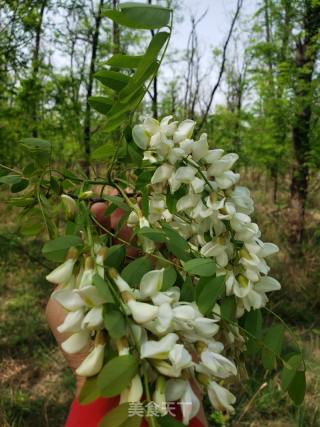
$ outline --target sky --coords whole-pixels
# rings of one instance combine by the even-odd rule
[[[222,47],[228,33],[234,12],[235,12],[237,0],[179,0],[180,10],[177,15],[182,19],[174,24],[173,32],[170,44],[171,49],[175,49],[182,50],[186,49],[188,37],[191,29],[190,16],[193,15],[198,19],[207,10],[206,14],[199,24],[197,28],[201,58],[201,69],[209,74],[206,80],[206,87],[210,88],[216,82],[220,64],[213,64],[212,49]],[[259,0],[243,0],[243,6],[241,11],[240,20],[245,21],[254,14],[258,7]],[[165,63],[161,69],[166,78],[172,79],[176,75],[181,75],[184,71],[181,67],[171,66]],[[241,38],[245,41],[247,34],[238,34],[239,44],[237,47],[240,61],[241,60],[243,45]],[[224,102],[224,96],[221,90],[217,92],[213,105]],[[229,46],[229,53],[235,47]]]
[[[216,81],[219,69],[219,61],[213,62],[212,51],[213,48],[221,48],[228,32],[233,15],[236,8],[237,0],[176,0],[179,6],[179,10],[176,14],[177,18],[174,23],[173,31],[169,47],[169,51],[177,50],[181,54],[187,47],[187,42],[191,27],[190,18],[191,14],[198,18],[206,11],[206,15],[201,21],[197,28],[201,58],[201,71],[208,74],[205,83],[209,91]],[[185,75],[185,64],[170,64],[171,56],[166,57],[170,59],[165,60],[161,67],[159,80],[160,90],[165,88],[165,82]],[[257,8],[260,0],[243,0],[243,5],[241,13],[241,20],[245,20],[253,14]],[[64,65],[65,61],[62,52],[55,52],[53,55],[53,62],[59,65]],[[219,103],[224,101],[223,91],[219,90],[213,104]],[[241,60],[241,42],[239,42],[238,51]],[[239,35],[239,38],[245,39],[246,35]],[[147,0],[135,0],[143,3]],[[229,49],[229,54],[231,53],[232,45]],[[129,0],[120,0],[121,3]]]
[[[183,21],[175,25],[172,41],[171,43],[181,48],[186,47],[187,37],[190,30],[190,14],[192,13],[199,18],[207,9],[208,11],[205,17],[201,22],[198,28],[199,39],[204,51],[208,51],[211,45],[217,46],[221,45],[229,28],[233,13],[236,6],[236,0],[180,0],[181,6],[180,15],[185,17]],[[258,0],[243,0],[242,16],[244,17],[252,14],[257,9]]]

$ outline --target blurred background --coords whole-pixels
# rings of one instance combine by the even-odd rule
[[[136,114],[136,120],[147,114],[157,118],[173,114],[178,120],[187,117],[197,121],[197,133],[207,132],[210,145],[239,153],[238,168],[242,175],[241,183],[251,189],[256,205],[254,219],[261,227],[263,240],[277,243],[281,252],[273,258],[272,273],[282,284],[282,290],[272,297],[271,308],[289,324],[303,348],[307,364],[308,385],[305,403],[296,408],[281,390],[278,372],[265,376],[252,359],[248,367],[248,379],[237,386],[238,403],[235,416],[230,418],[209,409],[208,415],[211,426],[292,427],[320,427],[320,172],[320,0],[167,0],[158,3],[174,8],[174,29],[168,52],[158,75]],[[116,7],[119,0],[0,0],[0,163],[20,170],[27,164],[19,143],[23,137],[39,137],[52,142],[54,161],[61,168],[88,170],[93,175],[113,156],[118,136],[104,131],[106,118],[90,108],[88,97],[103,92],[93,75],[114,52],[138,53],[143,51],[152,34],[120,28],[102,16],[103,6]],[[74,390],[74,380],[57,348],[44,319],[44,307],[53,288],[43,279],[50,266],[41,254],[41,246],[47,236],[32,232],[17,220],[18,208],[4,205],[10,193],[5,188],[0,194],[0,427],[58,427],[63,425]],[[0,166],[0,176],[9,172]]]

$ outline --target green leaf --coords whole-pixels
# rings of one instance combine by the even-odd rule
[[[136,187],[137,189],[142,191],[150,182],[151,179],[153,175],[153,172],[149,171],[145,171],[143,169],[141,173],[140,173],[136,182]]]
[[[137,415],[129,416],[130,410],[130,403],[125,403],[116,407],[107,413],[100,422],[98,427],[140,427],[143,418]]]
[[[185,425],[176,419],[169,415],[166,415],[162,417],[159,417],[158,422],[160,426],[161,427],[181,427],[185,426]]]
[[[129,144],[128,145],[128,153],[131,159],[135,166],[139,167],[141,164],[142,163],[143,157],[140,150],[135,146],[137,145]]]
[[[212,276],[216,271],[216,265],[214,261],[210,259],[198,258],[185,262],[183,265],[184,270],[189,273],[201,276],[206,277]]]
[[[38,138],[25,138],[21,140],[21,145],[25,148],[32,152],[41,152],[50,153],[51,149],[51,144],[49,141]]]
[[[161,230],[149,227],[143,227],[137,231],[137,234],[145,237],[155,242],[157,242],[162,243],[167,241],[167,239],[165,235]]]
[[[61,191],[61,187],[59,181],[53,176],[51,176],[50,179],[50,183],[51,189],[55,194],[60,195]]]
[[[128,385],[132,379],[136,374],[138,370],[138,361],[134,356],[130,355],[116,357],[107,363],[100,372],[98,376],[98,382],[102,395],[106,397],[111,397],[119,395]]]
[[[16,193],[22,191],[27,188],[29,184],[29,180],[27,179],[22,179],[18,182],[14,183],[11,187],[11,191],[12,193]]]
[[[301,405],[304,399],[305,394],[306,390],[306,380],[305,371],[297,371],[293,379],[292,380],[288,389],[288,393],[290,397],[295,404],[296,405]]]
[[[131,287],[137,288],[139,285],[143,275],[152,270],[152,264],[149,258],[145,257],[140,257],[142,258],[138,258],[131,262],[122,270],[121,275],[127,282]]]
[[[114,303],[114,299],[110,289],[111,284],[109,282],[107,278],[103,279],[100,275],[96,274],[93,277],[93,284],[97,289],[99,293],[102,298],[106,299],[106,302],[110,303]]]
[[[212,309],[216,302],[219,297],[224,293],[225,289],[225,275],[222,276],[212,277],[206,281],[205,285],[202,290],[198,298],[197,303],[199,309],[204,315],[208,313]]]
[[[34,162],[30,162],[23,170],[23,175],[27,177],[31,177],[32,176],[37,172],[39,172],[38,166]]]
[[[104,308],[104,325],[108,332],[111,338],[116,339],[123,337],[127,332],[126,321],[121,311],[113,304],[106,304]]]
[[[122,264],[125,258],[125,248],[123,244],[118,244],[120,245],[115,245],[109,248],[105,262],[109,267],[119,268]]]
[[[124,74],[118,72],[107,70],[101,70],[96,73],[95,73],[94,77],[98,80],[105,86],[106,86],[113,90],[118,92],[126,86],[130,80],[130,77]]]
[[[302,355],[300,354],[294,354],[287,360],[285,366],[282,371],[281,374],[281,386],[283,390],[283,391],[287,391],[289,388],[295,376],[298,369],[301,368],[302,362]]]
[[[247,338],[247,353],[250,355],[254,355],[262,345],[258,343],[262,338],[262,317],[261,310],[259,309],[257,310],[252,310],[246,313],[244,317],[244,329],[250,334]]]
[[[166,243],[167,249],[174,255],[180,259],[184,261],[188,261],[191,257],[189,253],[189,245],[186,240],[179,235],[180,234],[167,224],[163,224],[162,227],[165,233],[168,238],[168,240]]]
[[[80,404],[87,404],[91,403],[100,397],[100,390],[98,386],[98,378],[99,377],[95,376],[94,377],[86,378],[86,380],[83,386],[82,386],[80,394],[78,399]]]
[[[130,209],[126,203],[125,203],[121,197],[117,196],[112,196],[104,195],[103,198],[108,201],[112,203],[118,207],[125,211],[130,211]]]
[[[91,107],[92,107],[96,110],[102,114],[107,114],[112,107],[115,101],[111,98],[100,96],[91,96],[88,101]]]
[[[139,55],[134,56],[132,55],[114,54],[106,63],[106,65],[123,68],[137,68],[139,64],[144,56],[142,55],[137,56]]]
[[[126,113],[122,115],[113,119],[108,119],[107,125],[103,127],[105,132],[110,132],[118,128],[119,127],[127,120],[128,116]]]
[[[235,320],[236,310],[236,300],[234,296],[228,296],[222,299],[220,306],[221,313],[222,319],[228,322],[232,322]]]
[[[0,179],[0,184],[4,184],[11,185],[18,183],[21,181],[21,175],[7,175],[5,176],[1,176]]]
[[[48,241],[43,247],[42,252],[45,257],[51,261],[62,262],[64,261],[68,251],[69,247],[78,247],[78,248],[82,247],[83,243],[80,237],[72,235],[68,235],[62,236],[56,239]]]
[[[146,218],[149,216],[149,193],[148,188],[143,188],[141,192],[141,207],[143,214]]]
[[[176,270],[173,266],[169,266],[164,269],[163,282],[162,286],[161,291],[165,291],[170,288],[175,284],[177,278],[177,274]]]
[[[152,39],[135,73],[128,84],[125,88],[121,90],[120,95],[121,99],[125,98],[136,88],[140,86],[153,74],[157,71],[158,63],[156,62],[158,57],[159,53],[168,39],[170,35],[168,32],[158,32]]]
[[[114,155],[115,149],[114,144],[111,142],[107,142],[109,143],[104,144],[93,151],[91,157],[94,160],[102,160],[102,161],[110,158]]]
[[[144,71],[142,75],[134,81],[130,82],[128,85],[123,88],[119,94],[121,103],[127,103],[134,97],[136,97],[136,93],[144,89],[141,87],[143,86],[145,82],[155,75],[160,65],[158,62],[154,62],[150,64],[144,69]]]
[[[183,284],[181,288],[181,298],[180,298],[182,301],[193,302],[195,298],[195,290],[194,286],[190,277],[187,277]]]
[[[129,113],[130,111],[134,111],[143,98],[146,92],[146,88],[142,87],[138,87],[137,88],[135,84],[129,96],[123,103],[122,100],[115,102],[113,106],[108,113],[108,118],[110,122],[115,121],[121,116],[122,117],[125,113]],[[140,152],[141,158],[142,156]]]
[[[264,346],[262,350],[262,362],[265,369],[270,370],[276,368],[277,358],[281,353],[284,335],[284,329],[283,325],[275,325],[268,329],[264,338]]]
[[[108,9],[104,10],[103,14],[119,24],[130,28],[139,29],[155,29],[163,27],[169,24],[171,10],[157,5],[152,5],[137,3],[121,3],[119,6],[120,10]]]

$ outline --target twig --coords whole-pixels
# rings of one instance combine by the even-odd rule
[[[195,136],[200,132],[206,121],[213,101],[216,92],[220,85],[222,77],[224,72],[226,60],[226,55],[228,46],[237,20],[241,9],[243,4],[243,0],[238,0],[236,10],[232,20],[228,35],[223,47],[222,61],[221,64],[217,81],[214,86],[211,92],[210,97],[205,110],[202,120],[199,125],[195,132]]]
[[[238,420],[237,419],[237,424],[241,421],[247,412],[248,412],[252,405],[255,400],[260,392],[267,386],[267,382],[264,382],[258,389],[254,394],[242,412]]]

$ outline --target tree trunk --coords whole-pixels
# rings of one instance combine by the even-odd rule
[[[319,48],[316,41],[320,28],[320,5],[316,6],[312,6],[312,0],[305,1],[305,12],[303,20],[304,28],[303,34],[296,44],[294,61],[296,69],[297,79],[295,83],[295,114],[293,128],[293,138],[294,160],[293,171],[291,185],[291,196],[290,201],[291,213],[290,226],[291,224],[290,237],[291,244],[301,244],[303,240],[305,220],[304,222],[306,200],[308,193],[308,186],[309,170],[307,162],[310,150],[310,127],[313,97],[312,82],[317,55]]]
[[[91,138],[91,111],[90,107],[89,100],[92,94],[93,84],[93,77],[95,72],[97,52],[99,40],[99,34],[101,22],[102,14],[102,8],[105,0],[100,0],[97,13],[95,19],[95,23],[94,32],[92,38],[92,45],[90,65],[89,74],[86,97],[86,105],[84,121],[83,134],[83,142],[85,159],[84,164],[84,170],[88,177],[90,176],[90,166],[91,146],[90,142]]]
[[[35,45],[33,53],[32,64],[32,71],[31,94],[32,99],[31,106],[32,128],[32,136],[36,138],[38,135],[38,125],[39,91],[39,82],[38,77],[40,65],[40,47],[42,30],[43,18],[47,2],[48,1],[44,0],[41,4],[39,15],[39,19],[36,26],[35,41]]]

